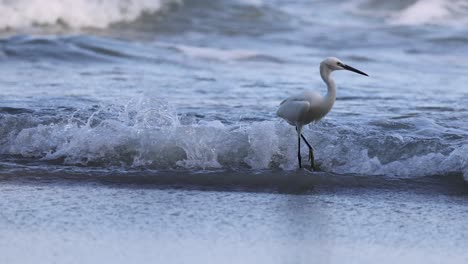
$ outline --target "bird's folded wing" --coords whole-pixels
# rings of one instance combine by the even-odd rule
[[[281,117],[290,123],[294,124],[295,122],[299,121],[302,115],[307,112],[311,104],[307,101],[301,100],[294,100],[289,99],[291,100],[286,100],[282,102],[277,112],[277,116]]]

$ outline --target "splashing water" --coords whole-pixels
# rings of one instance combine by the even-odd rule
[[[250,169],[274,169],[291,170],[297,168],[296,151],[296,134],[294,128],[285,123],[277,121],[255,122],[249,125],[226,125],[218,121],[181,121],[174,107],[161,100],[142,98],[123,105],[102,105],[95,109],[82,109],[74,111],[69,117],[52,123],[42,120],[36,120],[31,116],[2,115],[3,120],[8,120],[9,128],[3,127],[2,134],[8,136],[2,143],[2,155],[27,158],[32,161],[41,160],[44,166],[51,163],[68,166],[81,165],[79,166],[163,169],[206,169],[227,168],[235,170]],[[458,172],[467,175],[468,169],[467,163],[468,145],[455,146],[436,140],[432,142],[422,139],[415,139],[397,134],[383,135],[378,132],[355,127],[340,127],[327,122],[313,126],[304,133],[315,147],[319,165],[323,170],[336,173],[353,173],[365,175],[384,175],[406,177],[443,174]]]

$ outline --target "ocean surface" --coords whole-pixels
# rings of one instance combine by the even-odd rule
[[[356,0],[350,1],[262,0],[47,0],[0,1],[0,239],[3,263],[22,263],[43,258],[44,263],[81,263],[78,258],[90,250],[104,262],[148,261],[158,255],[163,262],[176,259],[180,262],[216,260],[249,263],[308,263],[316,257],[319,263],[367,263],[401,261],[408,263],[467,263],[468,232],[466,232],[468,183],[468,0]],[[304,135],[313,146],[320,172],[297,170],[296,130],[274,114],[282,99],[306,89],[327,92],[318,71],[320,61],[331,55],[369,74],[370,78],[343,71],[332,74],[339,88],[334,109],[321,121],[304,128]],[[20,255],[24,248],[34,248],[32,255]],[[366,255],[359,254],[364,247],[372,252]],[[304,165],[308,149],[303,146]],[[178,248],[189,250],[178,256]],[[203,248],[213,248],[209,255]],[[106,250],[95,249],[108,244]]]

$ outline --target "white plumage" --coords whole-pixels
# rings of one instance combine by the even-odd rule
[[[277,115],[283,118],[290,124],[294,126],[298,126],[300,124],[307,124],[316,121],[320,120],[330,110],[327,106],[332,106],[333,102],[329,103],[325,101],[328,98],[323,97],[317,92],[307,90],[300,94],[295,95],[290,97],[286,99],[281,103],[279,108],[277,112]]]
[[[367,74],[343,63],[338,59],[334,57],[330,57],[321,62],[320,67],[320,74],[328,89],[327,94],[322,96],[316,92],[308,90],[296,95],[290,97],[282,101],[277,112],[277,115],[285,120],[290,124],[296,127],[298,134],[298,157],[299,167],[301,168],[300,144],[301,136],[309,148],[309,158],[311,162],[311,167],[315,170],[315,164],[313,156],[313,150],[311,146],[302,134],[302,127],[307,124],[318,121],[324,117],[332,108],[336,99],[336,86],[334,81],[331,77],[331,73],[336,70],[348,70],[367,76]]]

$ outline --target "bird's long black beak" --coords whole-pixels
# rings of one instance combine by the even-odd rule
[[[359,70],[345,64],[343,64],[342,67],[347,70],[363,75],[367,76],[369,75]]]

